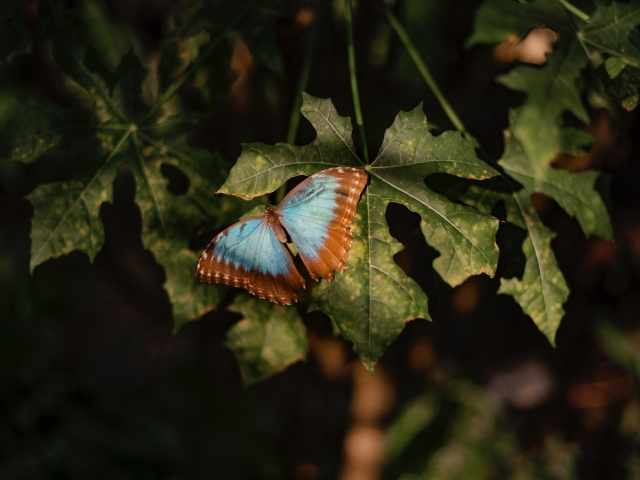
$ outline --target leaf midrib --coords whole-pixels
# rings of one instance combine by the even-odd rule
[[[124,134],[120,139],[112,151],[103,164],[89,181],[73,203],[66,211],[49,236],[42,246],[33,260],[33,262],[37,262],[42,254],[42,253],[58,230],[78,204],[93,184],[102,173],[106,167],[133,131],[127,129]]]
[[[545,179],[538,178],[527,172],[520,171],[520,170],[502,165],[506,172],[513,172],[528,178],[535,182],[540,182],[551,187],[555,188],[572,197],[578,201],[582,205],[583,205],[592,212],[598,218],[602,221],[602,216],[593,208],[579,197],[572,192],[564,188],[560,185],[557,185]],[[535,188],[532,190],[546,194],[549,193],[542,189]],[[576,217],[579,215],[576,213]]]
[[[370,174],[383,181],[392,188],[408,196],[413,199],[420,204],[423,205],[440,218],[446,221],[453,228],[458,232],[479,252],[486,260],[487,264],[491,265],[491,261],[481,249],[466,235],[461,231],[454,225],[452,224],[450,220],[419,199],[407,192],[399,188],[387,180],[383,177],[377,174],[371,169]],[[478,216],[485,216],[491,218],[493,217],[482,214],[478,211]],[[456,251],[456,255],[458,254],[457,249],[454,245],[454,250]],[[464,266],[464,262],[460,263]]]
[[[533,230],[533,226],[529,219],[529,216],[522,205],[519,193],[515,192],[514,191],[513,196],[517,204],[523,218],[527,226],[527,230],[530,238],[531,238],[534,251],[538,265],[538,270],[540,274],[540,281],[543,294],[545,309],[545,323],[550,322],[551,314],[549,311],[549,303],[547,299],[549,295],[544,269],[542,266],[541,258],[539,252],[540,247],[536,241],[536,235],[532,234]],[[550,244],[548,248],[551,248]]]

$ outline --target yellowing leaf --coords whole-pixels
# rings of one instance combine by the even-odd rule
[[[308,175],[327,168],[340,165],[364,167],[369,172],[370,182],[362,196],[352,225],[354,239],[349,256],[349,267],[331,283],[321,282],[314,290],[310,309],[320,309],[332,318],[346,340],[353,342],[365,366],[371,369],[407,322],[415,318],[429,318],[426,295],[395,263],[392,257],[403,248],[389,233],[385,215],[389,202],[401,203],[419,214],[427,225],[426,241],[444,255],[433,265],[446,280],[455,285],[470,275],[486,272],[491,275],[495,272],[498,254],[495,238],[497,219],[468,207],[454,203],[427,188],[424,182],[426,176],[437,173],[445,173],[468,178],[485,179],[498,173],[476,157],[472,145],[464,141],[459,133],[449,132],[435,138],[429,131],[421,106],[410,112],[401,112],[388,130],[376,160],[369,166],[364,165],[355,153],[351,136],[352,128],[350,119],[339,116],[330,100],[322,100],[305,95],[301,111],[317,131],[317,140],[306,146],[250,144],[244,146],[243,152],[220,191],[247,198],[252,198],[273,191],[290,178],[301,174]]]

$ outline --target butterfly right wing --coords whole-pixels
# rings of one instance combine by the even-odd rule
[[[292,190],[282,201],[276,210],[279,220],[290,236],[311,277],[316,281],[321,277],[330,282],[334,277],[335,270],[342,271],[347,267],[348,252],[352,243],[352,235],[350,225],[354,218],[358,201],[367,181],[367,173],[362,169],[350,167],[335,167],[317,173],[309,177]]]
[[[295,267],[291,256],[284,245],[280,242],[265,216],[248,217],[218,234],[203,251],[198,262],[195,274],[199,281],[206,283],[221,283],[236,287],[244,288],[257,297],[284,305],[289,305],[298,298],[298,291],[304,287],[304,281]]]

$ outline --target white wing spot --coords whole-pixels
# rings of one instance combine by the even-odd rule
[[[201,275],[204,275],[204,269],[201,269],[200,272]]]
[[[205,260],[208,256],[209,255],[205,252],[203,252],[202,256]]]
[[[344,171],[343,168],[338,168],[338,172],[341,173],[345,172]]]

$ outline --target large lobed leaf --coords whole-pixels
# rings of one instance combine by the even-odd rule
[[[541,167],[546,167],[561,149],[562,143],[561,115],[565,112],[569,112],[588,125],[589,119],[582,104],[583,72],[591,62],[595,68],[601,63],[603,54],[637,67],[640,61],[639,35],[635,28],[640,22],[640,1],[634,0],[626,3],[598,1],[589,19],[585,22],[571,15],[559,0],[536,0],[528,2],[517,2],[509,0],[486,0],[477,12],[473,34],[467,42],[468,46],[483,43],[499,43],[522,37],[532,27],[540,26],[548,27],[559,33],[559,42],[543,67],[521,65],[497,80],[509,88],[525,93],[527,97],[523,105],[511,118],[510,126],[514,136],[521,144],[532,161]],[[626,100],[630,95],[626,92],[611,94]],[[627,84],[619,83],[619,89],[627,89]]]
[[[355,153],[351,136],[352,128],[350,119],[339,116],[330,100],[323,100],[304,95],[302,112],[317,131],[317,140],[306,146],[250,144],[244,146],[243,152],[220,191],[247,198],[252,198],[275,190],[288,179],[298,175],[309,175],[332,166],[362,166],[369,172],[370,182],[360,200],[352,227],[354,239],[349,255],[349,267],[330,283],[322,281],[314,290],[310,309],[319,309],[331,317],[346,340],[353,342],[364,364],[370,369],[400,332],[406,322],[416,318],[429,318],[426,295],[395,263],[392,257],[403,248],[389,233],[385,215],[389,202],[401,203],[419,214],[428,226],[426,241],[443,254],[434,265],[443,278],[455,285],[468,276],[483,272],[494,275],[498,254],[495,239],[497,220],[466,206],[455,204],[425,187],[424,177],[436,173],[447,173],[467,178],[486,179],[498,173],[477,158],[471,145],[465,142],[458,133],[448,132],[438,137],[431,135],[420,106],[411,112],[401,112],[386,133],[379,155],[370,166],[364,165]]]
[[[37,97],[22,98],[16,119],[0,139],[0,150],[5,159],[30,164],[30,168],[48,182],[38,186],[28,197],[34,205],[32,228],[32,268],[46,259],[67,253],[71,250],[81,250],[93,257],[103,243],[104,233],[99,216],[100,204],[111,196],[111,186],[119,166],[126,163],[134,170],[137,186],[136,199],[143,216],[143,242],[165,268],[167,277],[165,286],[172,302],[176,327],[217,305],[226,286],[205,287],[194,279],[193,270],[198,254],[189,248],[190,241],[202,227],[221,228],[251,206],[234,198],[214,194],[229,170],[227,164],[220,156],[189,146],[186,133],[192,125],[169,118],[163,125],[137,125],[136,120],[144,110],[140,97],[146,72],[132,51],[124,57],[113,75],[104,69],[95,50],[71,38],[73,18],[58,2],[41,2],[40,16],[53,48],[54,57],[83,106],[64,107]],[[167,188],[169,181],[163,172],[172,167],[189,180],[185,193],[173,194]]]
[[[507,222],[524,230],[526,234],[522,248],[526,261],[522,277],[502,278],[499,293],[510,295],[519,303],[525,313],[530,316],[553,345],[555,341],[555,334],[564,313],[562,306],[569,296],[569,289],[559,268],[550,244],[554,235],[541,221],[531,202],[531,194],[538,192],[543,193],[552,198],[570,215],[577,219],[586,236],[597,235],[608,240],[612,239],[612,229],[605,205],[595,188],[598,172],[588,172],[573,174],[563,170],[549,169],[540,170],[533,165],[521,146],[508,132],[505,136],[505,151],[499,163],[504,172],[504,180],[492,181],[487,185],[473,185],[462,198],[468,204],[489,214],[498,202],[504,202]]]

